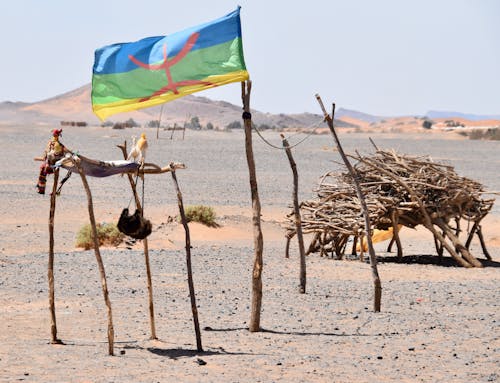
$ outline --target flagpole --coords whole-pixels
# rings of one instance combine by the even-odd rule
[[[249,327],[249,332],[256,332],[260,331],[260,319],[262,300],[262,280],[263,258],[263,239],[261,227],[261,208],[258,191],[252,144],[252,125],[250,109],[250,95],[252,82],[249,80],[245,82],[241,82],[242,88],[243,118],[245,133],[245,143],[251,191],[253,214],[252,223],[253,221],[254,247],[254,262],[252,276],[252,294],[251,317]]]

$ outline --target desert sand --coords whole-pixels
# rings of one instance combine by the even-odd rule
[[[407,263],[395,263],[393,254],[386,252],[387,243],[376,244],[383,290],[381,313],[372,311],[372,287],[369,264],[357,261],[338,261],[313,255],[307,258],[307,294],[298,294],[299,263],[297,245],[292,243],[291,259],[284,259],[285,238],[282,223],[291,203],[291,172],[283,152],[270,148],[254,135],[264,240],[263,305],[260,333],[249,333],[253,245],[250,198],[242,132],[188,132],[184,141],[165,133],[156,141],[154,131],[147,132],[151,144],[147,159],[164,166],[171,161],[184,162],[188,168],[177,173],[185,204],[204,204],[214,207],[221,228],[208,228],[200,224],[190,223],[194,279],[204,352],[197,352],[186,275],[184,229],[173,219],[178,213],[176,198],[169,173],[145,179],[145,214],[153,223],[153,234],[148,238],[153,280],[157,340],[150,340],[146,277],[142,243],[124,243],[116,248],[102,248],[112,306],[115,332],[115,356],[107,356],[106,314],[94,252],[74,248],[76,231],[88,221],[87,202],[79,177],[73,174],[57,200],[55,227],[55,277],[58,335],[66,345],[51,345],[47,271],[49,195],[36,195],[35,186],[39,165],[32,158],[41,155],[51,127],[2,127],[3,165],[0,183],[4,204],[1,215],[2,243],[0,247],[0,381],[5,382],[490,382],[500,381],[500,288],[500,208],[496,205],[483,224],[486,242],[493,259],[480,269],[462,269],[448,259],[443,265],[433,264],[434,244],[426,230],[403,230],[402,237]],[[443,136],[371,135],[380,147],[391,147],[401,151],[425,155],[453,164],[459,173],[483,182],[489,190],[500,190],[497,172],[499,161],[499,142],[475,142]],[[315,181],[328,170],[342,169],[329,136],[313,136],[293,150],[299,169],[301,198],[310,198]],[[62,141],[71,148],[95,159],[120,159],[116,145],[142,132],[138,129],[70,128],[64,130]],[[115,222],[131,197],[126,177],[115,176],[104,179],[89,179],[98,222]],[[340,134],[348,149],[371,150],[367,137],[360,134]],[[478,242],[472,242],[472,254],[484,259]],[[279,133],[267,132],[265,137],[279,145]],[[53,182],[49,175],[48,190]]]

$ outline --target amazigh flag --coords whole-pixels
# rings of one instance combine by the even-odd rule
[[[135,42],[114,44],[96,50],[92,82],[92,107],[95,114],[102,120],[114,114],[154,106],[199,91],[233,82],[246,81],[249,77],[244,61],[240,20],[240,6],[235,11],[219,19],[166,36],[150,37]]]

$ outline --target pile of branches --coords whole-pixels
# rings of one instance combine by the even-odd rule
[[[419,157],[400,154],[394,151],[377,150],[373,156],[349,155],[356,161],[354,168],[368,207],[372,236],[374,229],[383,230],[392,230],[392,237],[388,252],[395,242],[397,246],[398,257],[402,257],[402,247],[398,232],[400,227],[405,226],[411,228],[422,225],[433,233],[438,256],[442,256],[444,248],[463,267],[481,267],[482,265],[468,250],[474,234],[478,236],[485,256],[491,260],[484,242],[480,223],[492,208],[495,199],[483,199],[484,189],[482,184],[457,174],[452,166],[434,162],[428,157]],[[307,252],[335,253],[338,259],[343,257],[349,239],[353,240],[352,254],[356,256],[356,243],[363,243],[363,239],[366,235],[363,216],[352,178],[348,173],[327,173],[321,180],[316,191],[319,198],[301,202],[302,229],[304,234],[311,233],[315,234]],[[287,228],[288,242],[296,233],[296,229],[290,213]],[[460,238],[462,220],[467,221],[468,233],[464,244]],[[361,258],[363,255],[363,245],[361,247]]]

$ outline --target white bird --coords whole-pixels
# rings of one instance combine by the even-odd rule
[[[143,163],[145,159],[146,152],[148,145],[145,133],[142,133],[140,138],[139,139],[133,146],[127,158],[127,160],[131,160],[133,158],[135,162],[139,162]]]

